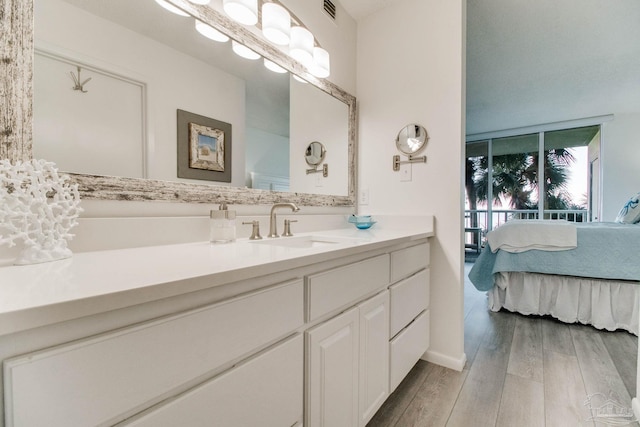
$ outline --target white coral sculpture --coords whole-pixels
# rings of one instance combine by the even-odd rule
[[[77,219],[82,211],[77,184],[71,184],[69,176],[59,175],[54,163],[43,160],[34,160],[12,164],[9,160],[0,160],[0,244],[7,244],[11,247],[16,245],[16,240],[22,240],[24,247],[14,264],[21,265],[45,262],[68,258],[73,254],[66,244],[74,236],[69,231],[78,224]]]

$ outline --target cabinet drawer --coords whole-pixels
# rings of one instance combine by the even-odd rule
[[[390,343],[390,393],[392,393],[428,348],[429,344],[429,310],[427,310],[419,316],[405,329],[398,334]]]
[[[397,251],[391,252],[391,284],[412,274],[429,266],[430,248],[429,243],[424,243]]]
[[[209,426],[213,423],[219,426],[257,426],[274,427],[291,426],[303,420],[303,399],[304,343],[303,336],[300,334],[274,347],[243,364],[234,368],[218,377],[182,395],[163,406],[146,414],[126,426],[140,427]]]
[[[8,426],[60,425],[79,426],[110,424],[157,402],[160,397],[176,387],[218,368],[232,360],[249,354],[255,349],[285,336],[303,324],[303,280],[297,280],[220,303],[101,335],[96,337],[26,355],[5,361],[5,396]]]
[[[414,275],[391,286],[390,291],[391,304],[390,313],[391,318],[390,325],[390,339],[402,329],[410,323],[416,316],[429,307],[429,269],[418,272]]]
[[[384,287],[389,284],[389,255],[385,254],[356,263],[309,276],[308,277],[308,318],[310,322],[323,315],[357,301],[359,299]]]

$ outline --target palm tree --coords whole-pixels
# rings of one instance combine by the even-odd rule
[[[476,158],[467,158],[465,168],[465,189],[469,205],[469,209],[473,211],[477,209],[477,193],[475,189],[476,185],[474,178],[476,169]],[[471,227],[478,227],[478,220],[477,215],[471,215]]]
[[[492,185],[494,201],[498,202],[505,198],[508,202],[510,208],[520,210],[535,210],[539,206],[536,197],[539,185],[538,174],[538,153],[516,153],[502,155],[493,157]],[[567,169],[575,161],[575,157],[570,150],[562,148],[546,150],[544,160],[544,195],[547,209],[566,209],[571,205],[570,196],[566,191],[566,186],[568,175]],[[488,157],[467,158],[467,169],[465,186],[470,206],[478,201],[483,201],[487,202],[489,177]]]

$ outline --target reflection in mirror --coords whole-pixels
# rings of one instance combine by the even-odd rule
[[[216,43],[198,33],[193,17],[179,17],[160,8],[154,1],[102,0],[35,0],[34,143],[34,156],[53,160],[65,171],[83,174],[152,179],[147,185],[158,187],[157,197],[176,200],[170,184],[156,181],[180,181],[200,185],[186,187],[179,196],[193,192],[198,201],[204,201],[200,195],[218,192],[237,195],[243,200],[252,201],[252,190],[222,191],[219,183],[211,190],[202,187],[203,181],[176,179],[176,110],[181,109],[233,124],[232,187],[253,188],[258,176],[277,183],[258,187],[264,189],[340,196],[335,199],[320,198],[320,204],[352,205],[354,193],[354,143],[355,99],[328,83],[303,76],[313,84],[301,84],[293,81],[292,75],[268,71],[261,61],[249,61],[231,53],[230,44]],[[299,137],[307,141],[326,137],[310,133],[319,127],[306,126],[304,121],[310,117],[290,114],[320,103],[327,110],[313,111],[319,122],[336,128],[331,150],[340,168],[339,179],[327,189],[295,179],[299,174],[289,162],[291,153],[299,152]],[[70,90],[74,83],[68,73],[82,67],[83,80],[92,77],[86,93]],[[126,190],[133,181],[114,181]],[[88,196],[103,198],[94,188]],[[255,193],[262,200],[267,200],[265,195]],[[294,90],[293,84],[307,88]]]
[[[323,178],[328,178],[328,164],[326,163],[323,164],[321,169],[318,169],[318,166],[324,161],[326,154],[326,150],[323,144],[319,142],[315,141],[310,143],[305,151],[305,159],[308,165],[312,166],[314,167],[306,170],[306,174],[322,173]]]
[[[326,154],[326,150],[323,144],[317,141],[315,141],[310,143],[305,151],[305,159],[308,165],[315,166],[319,165],[324,159]]]
[[[408,155],[416,153],[424,147],[429,138],[426,130],[423,126],[416,124],[410,124],[403,128],[399,133],[396,139],[396,148],[403,153]]]

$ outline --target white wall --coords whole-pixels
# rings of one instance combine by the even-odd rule
[[[614,114],[614,120],[603,124],[601,145],[602,155],[601,159],[602,169],[602,221],[613,221],[624,204],[631,196],[640,192],[640,175],[638,165],[640,158],[640,111],[618,113]],[[638,97],[637,93],[633,94]]]
[[[432,239],[431,272],[431,347],[426,356],[429,360],[461,370],[465,360],[463,342],[463,259],[462,238],[463,184],[462,176],[464,129],[464,62],[465,0],[442,2],[434,0],[397,0],[392,5],[359,21],[358,36],[359,163],[360,188],[370,190],[370,205],[358,207],[360,211],[374,214],[434,214],[436,237]],[[412,164],[412,182],[400,182],[400,173],[392,171],[392,156],[397,153],[394,141],[400,129],[410,123],[419,123],[426,127],[430,137],[426,150],[427,164]]]

